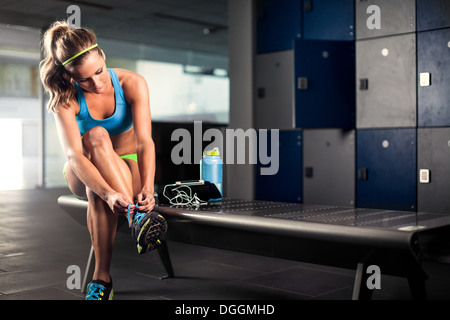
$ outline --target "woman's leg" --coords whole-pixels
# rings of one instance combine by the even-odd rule
[[[83,137],[83,145],[85,154],[96,167],[107,183],[115,190],[121,193],[133,202],[133,190],[132,175],[129,167],[124,160],[120,158],[114,150],[107,131],[101,127],[96,127],[87,132]],[[117,216],[113,214],[108,205],[92,191],[86,188],[86,194],[88,201],[87,221],[95,256],[95,262],[94,279],[102,280],[106,282],[110,281],[109,275],[113,246],[117,225]],[[82,195],[83,192],[75,193],[75,190],[81,190],[73,174],[70,168],[66,168],[66,176],[70,189],[77,195]],[[82,183],[78,179],[78,183]]]
[[[93,279],[110,282],[110,267],[117,224],[117,218],[111,211],[106,203],[94,193],[87,189],[88,204],[87,217],[87,223],[91,238],[91,242],[94,248],[95,262],[95,266],[93,275]]]

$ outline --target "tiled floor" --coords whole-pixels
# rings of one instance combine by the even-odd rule
[[[257,256],[185,244],[171,241],[169,247],[176,277],[163,280],[158,279],[164,272],[157,253],[153,252],[143,256],[137,256],[131,236],[118,232],[112,266],[112,273],[116,300],[254,300],[351,300],[354,277],[354,271]],[[67,189],[50,189],[52,190],[0,191],[0,300],[81,300],[85,297],[76,289],[69,289],[65,284],[70,275],[66,269],[73,264],[84,270],[90,246],[88,231],[79,225],[58,207],[56,200],[59,195],[68,193]],[[450,299],[450,265],[426,263],[425,267],[430,277],[426,284],[429,299]],[[381,290],[374,291],[373,300],[394,300],[411,299],[406,279],[382,275]]]

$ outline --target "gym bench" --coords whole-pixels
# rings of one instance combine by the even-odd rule
[[[386,210],[259,201],[225,199],[197,207],[184,207],[165,205],[157,205],[154,209],[165,217],[169,225],[165,239],[199,245],[278,258],[356,270],[352,299],[370,299],[373,291],[367,287],[366,282],[370,275],[366,271],[369,266],[376,265],[382,273],[407,278],[413,299],[427,299],[425,284],[427,276],[420,262],[425,257],[437,257],[444,250],[448,241],[450,222],[450,215]],[[72,195],[63,195],[57,199],[60,207],[81,224],[86,225],[87,201],[79,200]],[[157,249],[169,278],[174,274],[166,241],[162,241],[162,246]],[[82,288],[83,292],[93,271],[93,249],[91,248]],[[442,243],[446,244],[443,249],[437,247]]]

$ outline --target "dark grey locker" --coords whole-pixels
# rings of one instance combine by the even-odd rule
[[[355,134],[354,130],[331,129],[305,129],[303,132],[303,181],[304,203],[309,204],[333,205],[342,206],[354,206],[355,188]]]
[[[294,82],[294,57],[293,50],[271,53],[256,55],[255,74],[255,84],[256,92],[254,116],[255,126],[256,129],[292,129],[294,126],[294,94],[293,90]]]
[[[450,128],[418,128],[418,210],[426,212],[446,213],[450,213]]]
[[[416,43],[415,34],[404,35],[356,41],[356,81],[357,103],[357,128],[415,127],[417,115],[416,98]]]
[[[356,39],[362,39],[413,32],[416,30],[416,0],[355,0],[356,24]]]
[[[434,29],[450,27],[450,0],[417,0],[417,30],[422,31]]]
[[[357,130],[356,137],[356,167],[357,171],[356,196],[356,207],[369,208],[412,211],[416,211],[417,203],[417,181],[416,177],[417,163],[417,133],[415,128],[404,128],[400,129],[372,129]]]
[[[450,126],[450,29],[443,29],[434,31],[420,32],[417,34],[418,48],[418,82],[417,92],[418,98],[418,124],[420,127],[425,126]]]

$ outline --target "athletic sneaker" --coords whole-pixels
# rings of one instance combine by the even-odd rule
[[[165,219],[160,215],[156,212],[153,211],[149,213],[144,213],[136,212],[133,218],[131,229],[132,236],[136,241],[138,253],[141,254],[151,251],[162,245],[160,240],[167,230],[167,223]],[[128,220],[130,220],[130,207],[129,205],[128,216]]]
[[[99,280],[93,280],[92,282],[88,284],[87,289],[86,300],[112,300],[114,295],[112,287],[112,279],[110,283],[109,283]]]

